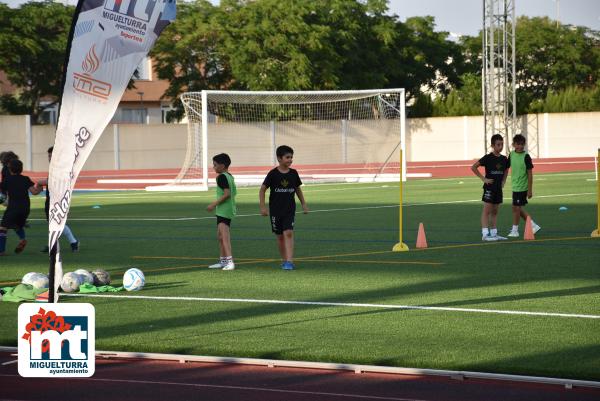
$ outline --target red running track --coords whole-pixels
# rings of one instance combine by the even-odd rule
[[[143,189],[147,186],[156,184],[117,184],[113,183],[107,184],[98,184],[96,180],[103,179],[173,179],[178,173],[180,169],[148,169],[146,170],[98,170],[82,171],[76,184],[76,189]],[[431,173],[433,178],[440,178],[463,177],[472,175],[470,168],[475,160],[459,161],[413,162],[407,163],[407,173]],[[593,157],[582,157],[578,158],[560,158],[534,159],[534,173],[566,172],[583,171],[593,171],[595,167],[595,161]],[[294,165],[301,175],[324,174],[373,174],[379,172],[380,164],[360,164],[344,165],[322,164],[320,165]],[[234,164],[230,170],[233,175],[240,174],[266,175],[272,167],[267,166],[237,167]],[[47,177],[47,172],[26,172],[33,180]],[[397,162],[395,166],[389,166],[382,172],[387,173],[397,173]],[[214,177],[214,173],[210,167],[209,177]]]
[[[600,399],[600,388],[577,388],[569,389],[556,385],[472,379],[461,380],[439,377],[368,373],[356,374],[352,372],[294,368],[272,368],[232,364],[165,361],[130,359],[97,359],[95,375],[90,378],[65,379],[23,378],[19,376],[15,357],[6,352],[0,352],[0,400],[65,400],[107,401],[132,400],[155,401],[176,400],[324,401],[379,400],[427,401],[473,401],[477,400],[496,401],[596,401]]]

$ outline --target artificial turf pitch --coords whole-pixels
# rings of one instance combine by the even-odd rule
[[[228,272],[205,268],[217,260],[216,221],[204,208],[215,197],[213,193],[75,192],[68,223],[81,241],[81,251],[73,255],[62,239],[64,271],[101,268],[109,271],[118,285],[126,268],[137,267],[146,273],[146,288],[136,293],[119,292],[113,298],[61,297],[62,302],[92,302],[96,310],[96,349],[104,350],[154,352],[351,363],[518,374],[600,381],[600,239],[589,238],[596,224],[596,183],[592,172],[535,175],[534,196],[526,208],[542,228],[533,242],[520,239],[482,244],[479,223],[481,208],[481,181],[472,177],[437,180],[417,180],[405,182],[404,241],[412,250],[396,254],[390,250],[398,240],[398,184],[339,184],[305,185],[304,193],[312,213],[296,215],[296,271],[281,271],[276,242],[267,218],[258,214],[258,188],[238,189],[238,216],[232,223],[232,242],[237,270]],[[47,256],[39,252],[47,240],[42,197],[33,197],[27,248],[23,254],[0,258],[0,286],[14,285],[28,271],[47,272]],[[13,346],[17,343],[17,304],[0,301],[0,345]],[[511,226],[510,185],[508,181],[498,219],[499,234],[506,235]],[[413,250],[419,222],[424,223],[429,249]],[[295,304],[257,302],[253,300],[302,301]],[[9,251],[17,244],[13,231],[8,238]],[[423,306],[427,309],[388,308],[384,306]],[[122,295],[151,297],[131,300]]]

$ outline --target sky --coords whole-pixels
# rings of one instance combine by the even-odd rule
[[[436,30],[450,32],[456,35],[475,35],[482,29],[483,11],[483,0],[389,0],[390,13],[398,15],[403,22],[407,17],[431,15],[435,17],[436,25]],[[561,23],[584,26],[600,31],[600,0],[515,0],[517,15],[536,16],[547,16],[554,20],[558,18]],[[20,0],[0,0],[13,8],[26,1]],[[75,5],[77,0],[61,0],[70,4]],[[216,4],[219,0],[210,0]]]

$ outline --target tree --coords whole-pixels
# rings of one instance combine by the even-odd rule
[[[238,85],[251,90],[288,90],[333,89],[338,87],[341,60],[331,39],[334,30],[323,22],[324,14],[330,10],[335,13],[334,7],[349,0],[320,1],[308,0],[299,0],[292,2],[284,2],[277,0],[262,0],[251,2],[240,0],[222,0],[221,7],[227,12],[222,14],[221,24],[226,38],[225,43],[233,74]]]
[[[530,111],[530,105],[542,103],[549,92],[558,92],[572,86],[583,88],[593,87],[600,77],[600,34],[585,27],[578,27],[567,25],[560,25],[546,17],[521,17],[517,19],[516,32],[516,69],[517,103],[518,113],[525,113]],[[472,73],[481,74],[482,62],[481,33],[476,37],[465,37],[461,43],[465,57],[467,67]]]
[[[3,109],[10,113],[22,113],[31,114],[33,122],[38,122],[41,114],[45,108],[53,106],[59,98],[62,90],[62,67],[64,63],[68,35],[74,10],[73,6],[65,6],[59,3],[47,1],[42,3],[34,2],[27,3],[16,9],[11,9],[0,3],[0,69],[5,72],[10,82],[19,88],[18,92],[12,95],[4,95],[0,100]],[[52,99],[50,104],[41,105],[41,98]]]
[[[432,17],[414,17],[403,23],[395,16],[387,15],[387,0],[296,0],[292,2],[273,0],[222,0],[217,7],[203,0],[192,3],[185,3],[180,6],[178,18],[161,36],[152,54],[158,62],[157,70],[159,77],[170,80],[169,97],[175,98],[185,91],[215,88],[224,89],[269,90],[322,90],[406,87],[408,100],[420,93],[421,88],[445,94],[451,86],[460,83],[459,76],[463,68],[460,48],[456,43],[449,41],[447,32],[434,32],[435,24]]]
[[[233,81],[227,55],[224,53],[223,34],[220,24],[221,10],[205,0],[201,0],[193,3],[178,3],[178,16],[173,23],[168,26],[159,38],[150,54],[156,62],[155,69],[159,78],[169,80],[170,84],[164,96],[171,99],[178,99],[179,95],[187,91],[199,91],[205,89],[226,89],[230,87]],[[183,109],[181,103],[176,103],[177,109],[169,114],[169,120],[180,119],[183,115]]]
[[[481,76],[473,73],[467,73],[461,76],[461,86],[454,89],[445,97],[439,97],[434,101],[432,111],[433,116],[459,116],[482,115]]]

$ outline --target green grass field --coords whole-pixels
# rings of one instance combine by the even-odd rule
[[[311,214],[296,214],[296,271],[280,270],[276,242],[267,218],[258,215],[258,188],[238,189],[238,216],[232,224],[232,234],[236,271],[227,272],[206,269],[218,257],[214,219],[205,209],[215,193],[79,192],[74,195],[69,224],[81,240],[81,252],[73,255],[63,239],[64,270],[105,268],[118,285],[126,268],[137,267],[145,271],[147,283],[142,292],[113,294],[112,298],[62,297],[63,302],[91,302],[96,308],[96,349],[105,350],[155,352],[352,363],[519,374],[591,380],[600,380],[600,239],[589,238],[596,226],[596,183],[592,172],[535,175],[534,197],[527,209],[542,227],[534,242],[519,239],[482,244],[479,223],[481,208],[481,182],[473,177],[439,180],[416,180],[405,183],[404,240],[413,249],[419,222],[424,223],[430,248],[400,253],[390,252],[398,237],[398,185],[364,184],[307,185],[304,190]],[[0,286],[12,285],[29,271],[47,271],[47,256],[38,252],[46,242],[42,197],[34,198],[26,252],[0,259]],[[2,302],[0,306],[0,345],[16,346],[17,304]],[[506,235],[511,225],[510,200],[506,199],[499,216],[499,234]],[[251,300],[306,301],[294,304],[262,303]],[[395,305],[424,306],[420,310],[385,307]],[[7,242],[10,251],[17,242],[12,231]],[[308,302],[329,302],[337,305],[316,305]],[[150,297],[133,299],[124,296]]]

